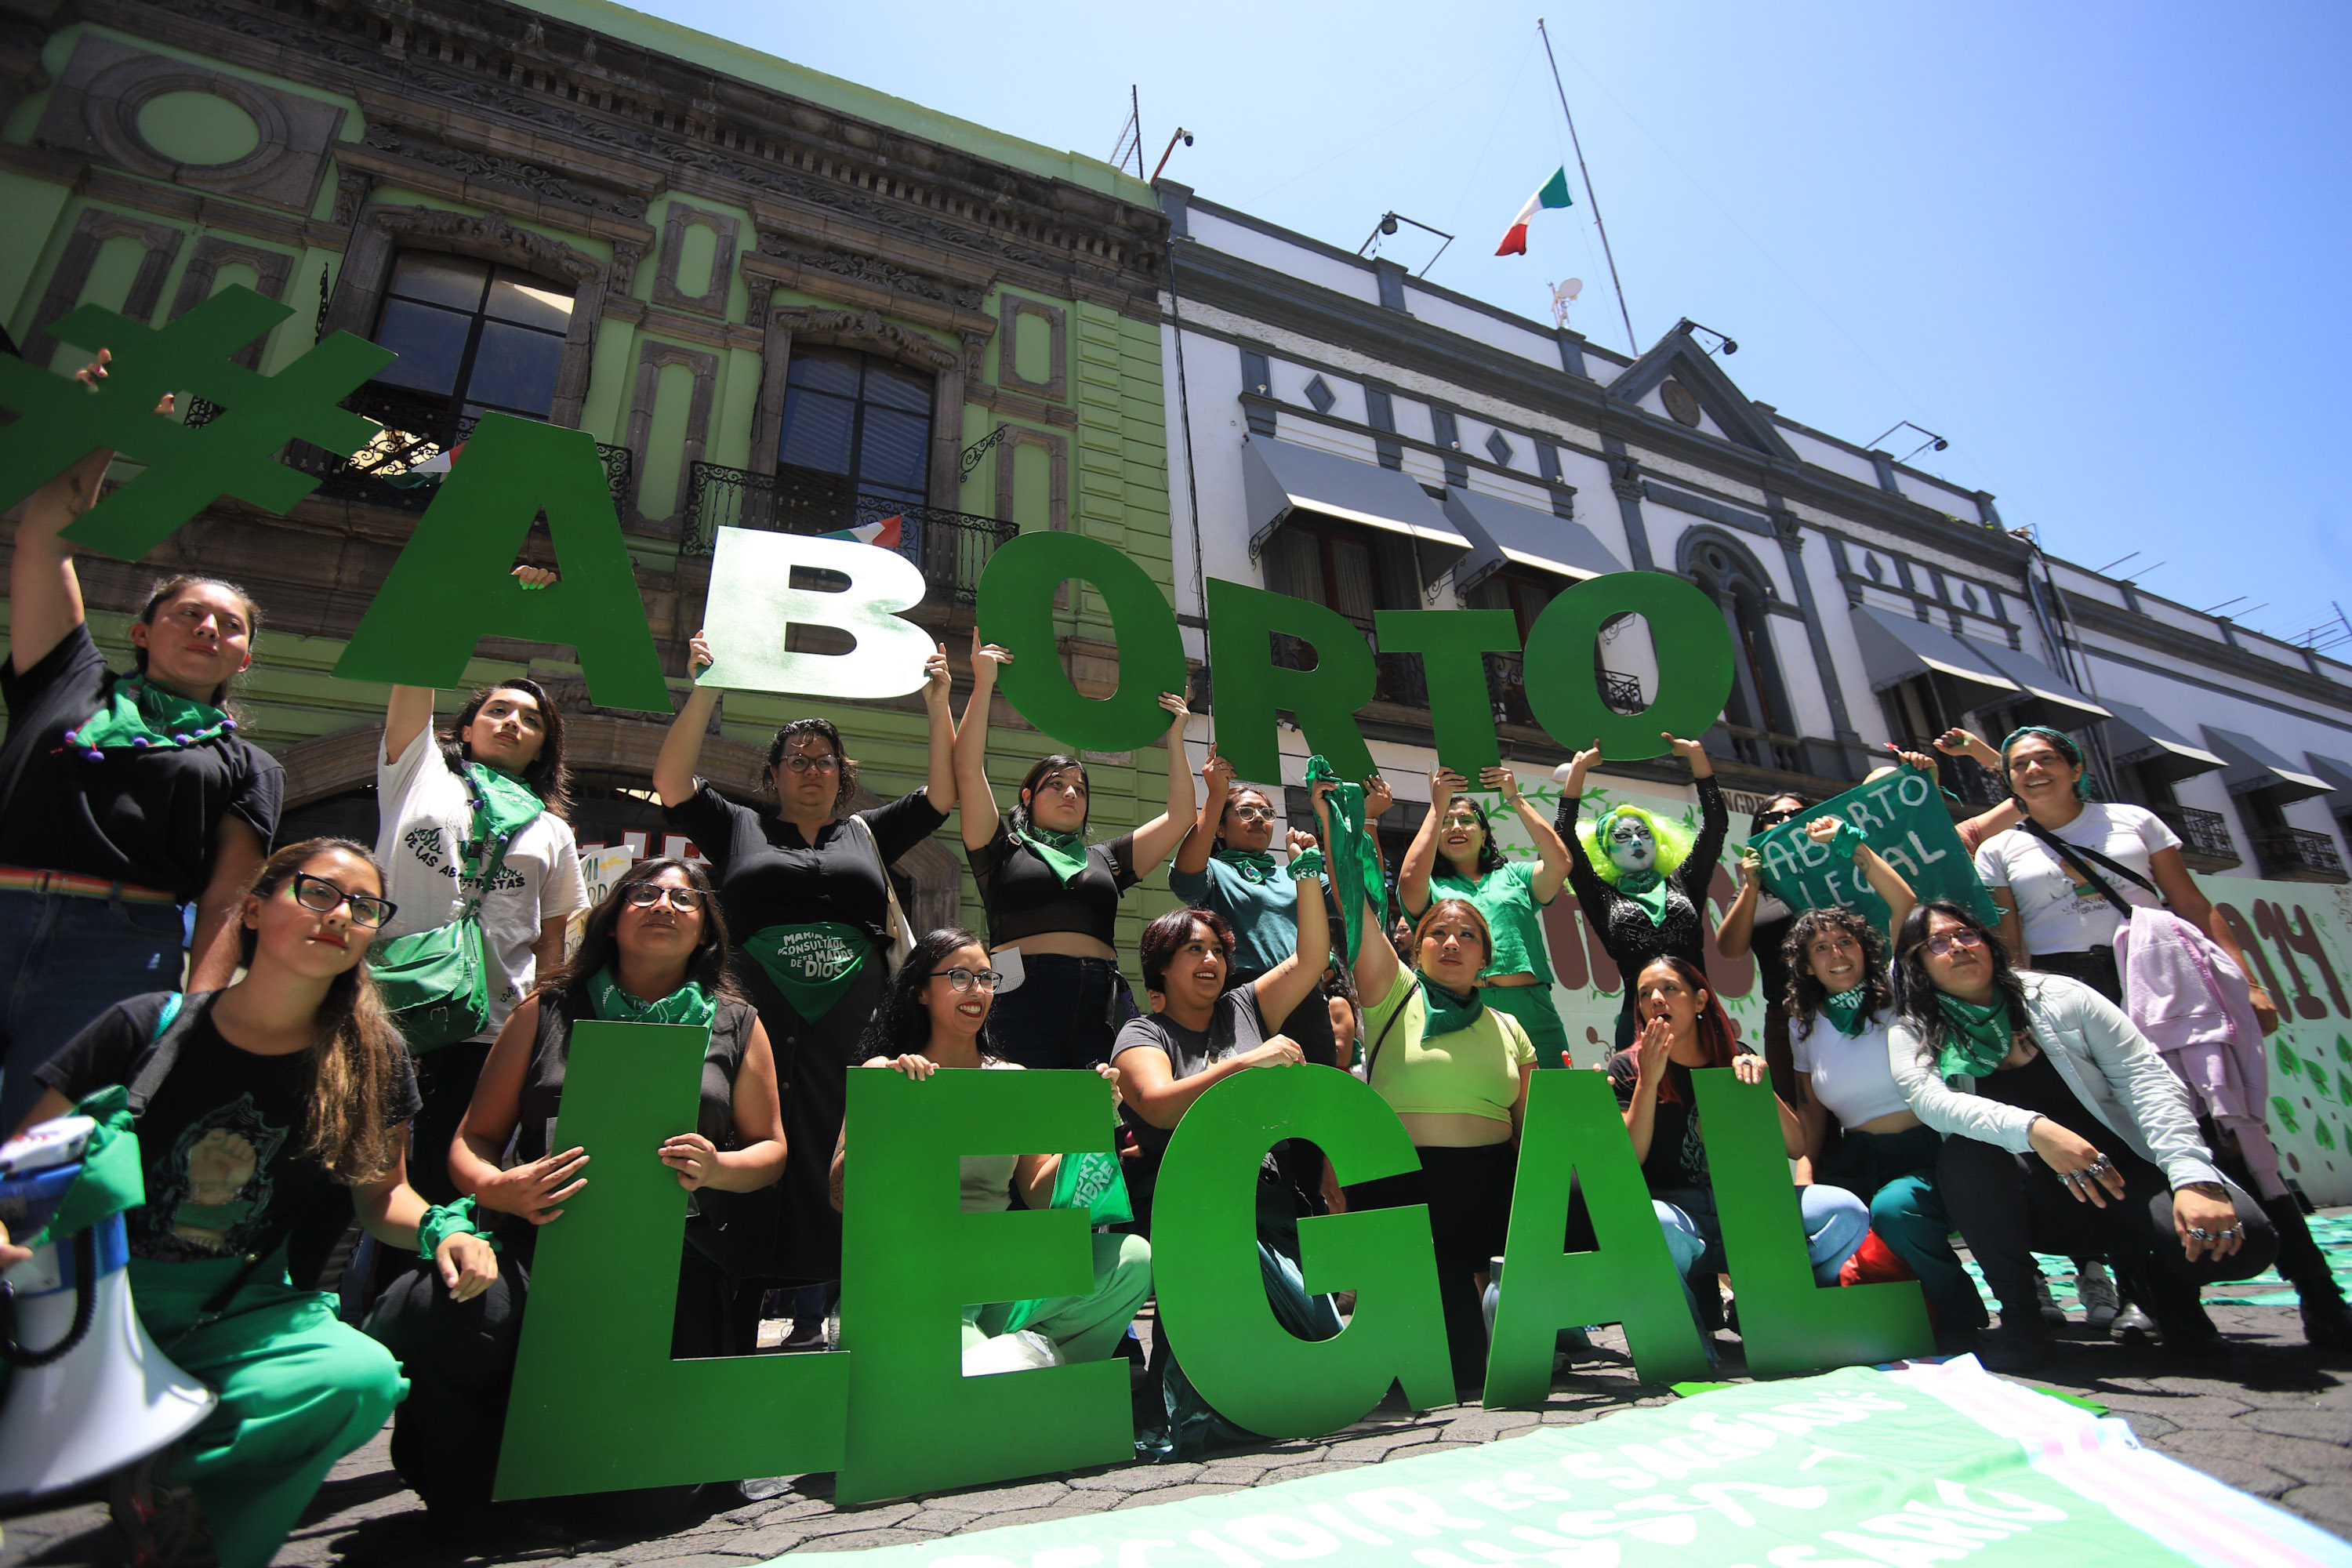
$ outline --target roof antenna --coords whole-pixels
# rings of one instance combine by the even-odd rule
[[[1556,89],[1579,163],[1580,174],[1586,187],[1611,273],[1612,287],[1617,295],[1622,319],[1628,335],[1630,352],[1638,358],[1641,352],[1633,331],[1605,227],[1573,123],[1544,20],[1538,17],[1538,28],[1555,81]]]

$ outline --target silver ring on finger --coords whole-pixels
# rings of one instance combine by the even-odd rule
[[[2188,1236],[2200,1240],[2214,1240],[2213,1233],[2204,1227],[2193,1226],[2188,1230]]]
[[[2227,1228],[2221,1232],[2222,1239],[2234,1240],[2241,1240],[2244,1234],[2244,1225],[2237,1224]]]
[[[2095,1177],[2105,1174],[2114,1168],[2112,1160],[2105,1153],[2100,1153],[2088,1168],[2088,1174]]]

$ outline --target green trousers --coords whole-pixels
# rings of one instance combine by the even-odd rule
[[[1051,1340],[1069,1363],[1105,1359],[1112,1355],[1151,1289],[1150,1247],[1146,1238],[1130,1235],[1097,1233],[1091,1237],[1096,1288],[1088,1295],[1045,1300],[1022,1327]],[[1012,1304],[998,1303],[967,1310],[962,1341],[965,1350],[1003,1332]]]
[[[1561,1068],[1562,1055],[1571,1049],[1570,1038],[1556,1008],[1549,982],[1522,986],[1486,986],[1480,993],[1487,1005],[1518,1020],[1535,1049],[1537,1068]]]
[[[180,1458],[167,1479],[191,1485],[211,1527],[221,1568],[265,1568],[337,1459],[367,1442],[379,1431],[408,1388],[397,1363],[382,1345],[336,1319],[331,1295],[291,1288],[281,1254],[257,1267],[218,1318],[201,1323],[202,1308],[245,1268],[236,1257],[186,1264],[131,1259],[128,1276],[141,1322],[170,1359],[220,1396],[216,1409],[179,1445]]]

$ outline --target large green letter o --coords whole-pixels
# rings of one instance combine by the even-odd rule
[[[1151,746],[1166,735],[1171,718],[1157,701],[1160,692],[1183,692],[1187,683],[1185,658],[1174,613],[1140,565],[1105,542],[1070,533],[1042,531],[1023,534],[995,550],[977,591],[977,619],[982,637],[1016,655],[998,677],[1005,697],[1034,726],[1073,750],[1119,752]],[[1089,583],[1102,595],[1110,614],[1119,662],[1119,686],[1108,699],[1089,699],[1072,683],[1059,658],[1054,626],[1055,595],[1060,584],[1074,577]]]
[[[1734,684],[1733,647],[1722,612],[1711,599],[1687,580],[1661,573],[1630,572],[1603,575],[1577,584],[1551,600],[1529,632],[1524,654],[1528,699],[1538,722],[1560,744],[1579,751],[1599,739],[1605,760],[1638,761],[1665,752],[1662,732],[1692,739],[1714,725]],[[1606,620],[1630,612],[1646,619],[1658,662],[1658,686],[1650,706],[1636,715],[1622,715],[1604,705],[1591,675],[1594,644]]]

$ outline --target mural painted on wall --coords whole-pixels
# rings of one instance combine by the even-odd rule
[[[2284,1013],[2282,1026],[2268,1038],[2269,1128],[2285,1173],[2315,1204],[2352,1204],[2352,887],[2210,878],[2203,883]]]

